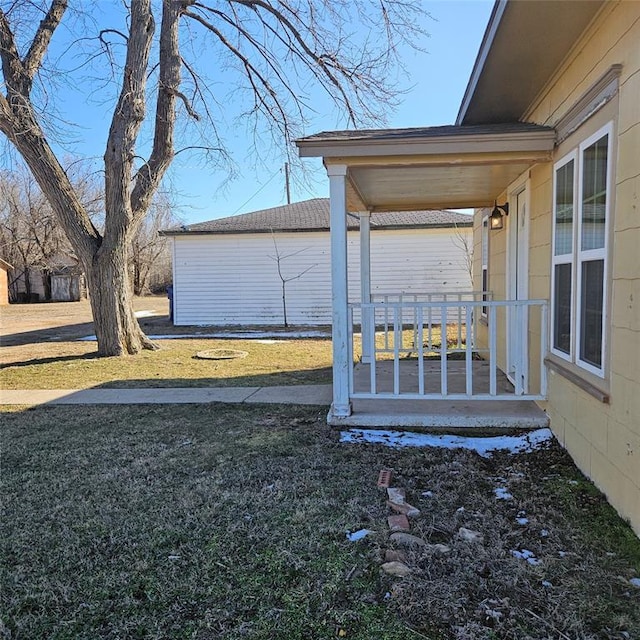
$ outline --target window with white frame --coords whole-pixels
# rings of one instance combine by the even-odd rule
[[[489,226],[488,217],[486,214],[482,219],[481,244],[481,268],[482,298],[483,302],[487,302],[488,282],[489,240]],[[483,318],[487,318],[488,307],[483,304],[481,311],[481,315]]]
[[[604,377],[606,298],[607,235],[610,193],[612,125],[608,124],[580,144],[579,147],[556,163],[554,173],[551,352],[599,376]]]

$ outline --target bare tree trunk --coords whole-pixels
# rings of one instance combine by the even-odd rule
[[[25,302],[31,302],[31,296],[32,290],[31,286],[30,269],[28,264],[26,259],[23,264],[24,281],[25,291]]]
[[[287,310],[286,299],[286,281],[282,279],[282,293],[283,315],[283,320],[284,328],[288,328]]]
[[[42,271],[42,279],[44,294],[44,299],[49,301],[52,299],[51,282],[51,273],[46,269]]]
[[[143,334],[132,307],[132,298],[127,265],[126,249],[124,245],[109,251],[99,251],[88,260],[82,260],[89,290],[95,333],[99,347],[98,354],[113,356],[139,353],[143,349],[157,349],[158,347]]]
[[[125,73],[119,101],[112,120],[105,158],[105,235],[98,232],[39,126],[30,96],[33,78],[40,65],[50,38],[66,10],[67,0],[52,0],[50,10],[40,26],[27,56],[21,61],[6,15],[0,10],[0,57],[8,96],[0,95],[0,129],[19,151],[57,216],[85,270],[100,355],[136,354],[142,349],[158,348],[142,332],[133,311],[131,289],[127,264],[127,248],[137,225],[142,218],[172,156],[172,136],[175,117],[173,111],[175,99],[172,88],[179,83],[180,58],[177,52],[177,22],[181,4],[164,0],[163,24],[168,24],[161,38],[160,84],[164,87],[158,100],[158,109],[162,108],[163,122],[158,123],[151,160],[138,172],[132,194],[131,181],[135,142],[144,117],[146,77],[154,27],[149,0],[137,0],[131,7],[131,22]],[[169,65],[161,56],[174,59]]]

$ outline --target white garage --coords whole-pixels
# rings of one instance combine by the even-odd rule
[[[329,208],[329,199],[314,199],[301,202],[186,226],[161,232],[173,239],[173,316],[175,325],[284,325],[284,301],[288,323],[292,325],[327,325],[331,323],[331,298]],[[405,293],[409,294],[467,292],[471,290],[470,263],[472,247],[472,217],[452,210],[371,213],[371,295]],[[360,248],[359,215],[349,215],[348,230],[349,298],[355,302],[360,301]]]

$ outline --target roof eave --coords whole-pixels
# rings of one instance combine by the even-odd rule
[[[545,87],[573,50],[574,46],[605,4],[605,0],[538,0],[534,2],[519,2],[512,0],[496,0],[494,7],[463,97],[456,121],[457,125],[478,125],[505,122],[523,121]]]
[[[167,230],[159,231],[159,234],[166,237],[180,237],[214,235],[240,235],[280,233],[329,233],[329,228],[298,228],[294,229],[264,229],[242,230],[210,230],[188,231],[175,231]],[[469,221],[408,225],[396,224],[380,225],[372,221],[371,228],[371,232],[390,230],[407,230],[459,228],[470,227],[474,225],[471,216]],[[348,231],[359,231],[358,226],[349,226]]]
[[[348,139],[313,137],[295,140],[301,157],[320,157],[329,158],[363,156],[398,156],[467,153],[477,152],[480,144],[482,150],[511,151],[549,151],[555,142],[555,131],[551,128],[540,127],[536,130],[516,132],[468,134],[463,132],[459,134],[433,137],[425,136],[420,137],[399,135],[389,139],[362,138],[356,137]]]
[[[479,78],[485,66],[488,53],[490,50],[498,28],[503,16],[508,0],[496,0],[477,55],[455,122],[456,125],[462,125],[465,115],[476,89]]]

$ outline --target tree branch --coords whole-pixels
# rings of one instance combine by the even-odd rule
[[[40,67],[53,33],[60,23],[67,8],[67,0],[53,0],[45,18],[41,21],[28,52],[23,63],[25,75],[32,81]]]
[[[179,91],[181,76],[181,59],[179,47],[178,30],[179,18],[194,0],[183,0],[179,3],[172,0],[163,0],[162,18],[159,57],[159,80],[155,119],[155,124],[153,148],[148,162],[139,169],[134,180],[135,184],[131,196],[131,207],[135,218],[141,218],[146,212],[153,196],[174,155],[175,103]]]
[[[104,158],[105,162],[105,210],[122,212],[117,217],[132,218],[130,198],[131,184],[131,175],[135,144],[145,116],[146,75],[155,27],[150,0],[137,0],[131,3],[131,22],[121,91],[112,119]],[[122,237],[124,225],[120,222],[105,229],[105,239],[109,238],[109,244],[127,241]]]

